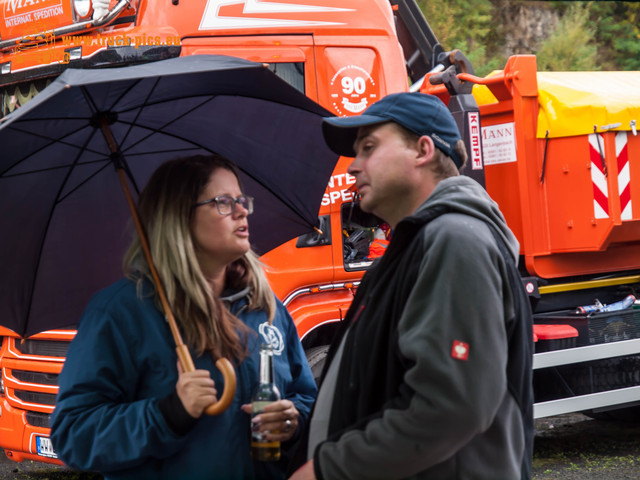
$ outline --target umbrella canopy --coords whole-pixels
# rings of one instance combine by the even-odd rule
[[[113,162],[124,157],[126,173],[135,190],[141,190],[153,171],[165,160],[179,156],[217,151],[237,164],[246,192],[256,198],[255,214],[249,217],[252,243],[261,254],[294,237],[314,229],[322,195],[338,158],[324,144],[320,125],[323,117],[331,114],[271,72],[261,64],[224,56],[203,55],[177,58],[133,67],[93,70],[67,70],[25,106],[6,117],[0,127],[0,323],[25,337],[44,330],[74,325],[92,294],[122,276],[121,260],[133,234],[131,217]],[[109,146],[103,129],[107,124],[119,152]]]

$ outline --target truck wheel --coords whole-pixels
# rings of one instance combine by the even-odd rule
[[[323,370],[329,348],[329,345],[323,345],[321,346],[313,347],[306,351],[307,359],[313,375],[314,380],[317,386],[318,385],[322,371]]]

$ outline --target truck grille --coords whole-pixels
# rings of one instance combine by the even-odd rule
[[[49,385],[58,385],[58,374],[54,374],[39,372],[27,371],[13,370],[12,373],[15,378],[21,382],[38,384]]]
[[[62,335],[63,339],[31,339],[25,340],[9,339],[10,345],[6,359],[11,358],[11,368],[4,362],[4,358],[0,358],[0,365],[5,371],[6,378],[14,381],[5,382],[5,387],[7,400],[13,408],[24,411],[26,422],[34,427],[49,428],[50,413],[56,402],[56,395],[59,377],[58,371],[66,357],[71,340],[69,335]],[[55,370],[51,371],[53,365]]]
[[[50,421],[52,415],[38,412],[27,411],[26,415],[26,419],[28,424],[36,427],[46,428],[50,428]]]
[[[39,404],[48,405],[52,406],[55,405],[56,396],[55,394],[35,392],[20,390],[15,390],[15,396],[21,400],[25,402]]]
[[[15,341],[15,347],[19,352],[23,354],[43,356],[66,357],[70,342],[64,341],[42,340],[26,340],[22,341]]]

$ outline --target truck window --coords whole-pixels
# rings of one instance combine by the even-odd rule
[[[298,62],[286,63],[269,63],[269,69],[271,71],[301,92],[305,94],[305,87],[304,64],[303,62]]]
[[[341,218],[344,264],[345,270],[349,271],[366,269],[372,264],[374,259],[380,256],[384,251],[384,245],[388,240],[388,225],[375,215],[364,212],[360,209],[358,202],[351,202],[342,204],[341,211]]]
[[[17,84],[9,85],[0,89],[0,93],[2,102],[2,108],[0,118],[3,118],[14,110],[23,106],[51,83],[54,79],[50,78],[44,78]]]

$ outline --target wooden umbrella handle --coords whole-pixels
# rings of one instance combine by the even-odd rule
[[[223,375],[224,383],[224,390],[218,401],[208,406],[205,410],[206,415],[218,415],[225,411],[230,405],[235,395],[237,381],[235,371],[231,362],[225,358],[221,358],[216,361],[216,366]],[[191,356],[186,345],[182,344],[176,348],[178,358],[182,367],[185,372],[194,371],[195,367]]]
[[[235,395],[236,387],[236,375],[232,364],[227,358],[221,358],[216,361],[216,365],[222,374],[224,379],[224,390],[218,401],[205,409],[205,413],[208,415],[218,415],[227,409],[232,402]]]

